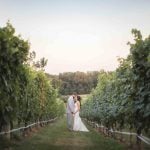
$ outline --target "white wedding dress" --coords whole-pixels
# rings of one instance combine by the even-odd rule
[[[81,119],[79,115],[79,111],[75,114],[74,118],[74,122],[73,129],[75,131],[80,131],[89,132],[89,131],[84,124]],[[77,103],[76,102],[75,105],[75,113],[78,109]]]

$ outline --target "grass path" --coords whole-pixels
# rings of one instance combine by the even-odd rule
[[[124,150],[126,149],[124,145],[121,144],[110,138],[105,137],[102,135],[101,135],[92,129],[88,126],[87,126],[89,130],[91,131],[87,133],[83,132],[71,132],[66,129],[66,122],[65,118],[63,118],[58,120],[54,123],[50,124],[39,131],[35,133],[32,134],[32,136],[28,137],[17,143],[13,144],[11,150]]]

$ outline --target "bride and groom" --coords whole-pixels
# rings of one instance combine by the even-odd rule
[[[79,115],[80,109],[81,97],[75,94],[74,94],[68,98],[66,109],[67,117],[67,123],[68,129],[72,131],[72,130],[75,131],[83,131],[87,132],[89,131],[84,124],[81,119]]]

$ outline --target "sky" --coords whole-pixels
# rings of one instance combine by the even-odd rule
[[[4,27],[9,19],[16,30],[16,34],[21,34],[23,38],[29,40],[31,44],[31,48],[30,51],[35,51],[38,59],[44,57],[49,60],[45,71],[51,74],[58,74],[64,72],[84,71],[84,72],[104,69],[105,70],[115,70],[118,65],[117,58],[120,57],[126,58],[129,53],[129,47],[126,42],[134,40],[131,34],[131,29],[136,28],[141,31],[144,38],[150,34],[150,0],[0,0],[0,27]]]

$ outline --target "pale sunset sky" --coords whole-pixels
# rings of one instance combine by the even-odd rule
[[[4,27],[8,19],[15,28],[17,34],[21,34],[24,39],[28,39],[31,44],[31,51],[35,51],[37,55],[37,59],[44,57],[48,59],[48,63],[45,71],[51,74],[57,74],[62,72],[85,71],[83,72],[104,69],[107,70],[115,70],[118,64],[117,60],[117,56],[125,58],[129,53],[129,47],[126,43],[132,41],[131,29],[134,28],[140,29],[144,37],[147,37],[150,33],[150,0],[0,0],[0,27]]]

